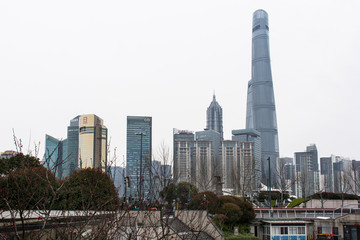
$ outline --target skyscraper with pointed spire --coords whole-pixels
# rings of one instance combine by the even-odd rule
[[[268,14],[263,10],[256,10],[253,15],[252,42],[252,77],[248,84],[247,105],[246,126],[247,130],[252,128],[260,132],[261,136],[261,144],[262,180],[264,184],[269,185],[269,163],[266,159],[270,158],[271,172],[271,176],[272,180],[270,184],[273,185],[275,181],[275,173],[278,163],[279,152],[278,137],[275,103],[272,77],[270,61],[269,42],[269,35]]]
[[[207,110],[207,124],[206,128],[209,130],[213,130],[219,133],[220,133],[221,140],[223,140],[223,126],[222,109],[218,102],[216,101],[215,92],[213,95],[213,99],[210,105]]]

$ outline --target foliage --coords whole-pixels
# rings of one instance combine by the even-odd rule
[[[165,187],[165,189],[160,192],[160,196],[163,197],[161,198],[171,204],[173,200],[179,200],[180,204],[180,205],[183,209],[188,203],[188,197],[193,198],[197,193],[198,195],[198,189],[193,184],[186,182],[181,182],[177,185],[172,183]]]
[[[311,196],[310,198],[315,199],[325,199],[340,200],[344,199],[345,200],[360,200],[360,196],[358,196],[354,194],[341,193],[325,192],[318,192]]]
[[[117,209],[119,205],[119,201],[117,192],[115,187],[109,176],[105,173],[100,170],[96,169],[87,168],[80,170],[74,172],[66,179],[63,187],[60,193],[60,208],[68,210],[113,210]]]
[[[0,175],[8,175],[11,171],[15,170],[20,169],[35,167],[39,167],[41,166],[38,158],[29,155],[25,155],[22,153],[18,153],[17,155],[13,156],[8,159],[4,158],[0,159]]]
[[[258,200],[259,202],[263,202],[268,199],[269,192],[267,191],[261,191],[258,196]],[[282,200],[281,193],[282,192],[276,191],[271,191],[271,198],[272,200],[276,200],[280,201]],[[286,192],[283,196],[283,199],[285,199],[289,198],[289,194],[287,193]]]
[[[165,202],[166,201],[170,203],[172,202],[172,200],[176,199],[176,184],[172,183],[168,185],[160,192],[161,199],[162,198]]]
[[[287,207],[289,208],[293,208],[300,205],[302,203],[306,202],[310,200],[310,198],[305,198],[307,199],[301,198],[297,198],[299,199],[294,199],[293,201],[289,203]]]
[[[227,218],[224,214],[216,214],[216,215],[212,217],[213,222],[222,230],[225,229],[227,229],[227,226],[224,224]]]
[[[203,192],[199,193],[193,197],[189,203],[189,209],[196,210],[207,210],[214,215],[220,206],[220,201],[218,197],[212,192],[210,191],[205,191],[207,192]]]
[[[0,204],[1,208],[11,210],[17,209],[18,210],[47,209],[53,206],[56,200],[56,191],[58,184],[54,175],[50,171],[40,165],[39,167],[25,168],[20,168],[9,173],[9,175],[1,178],[0,183]]]
[[[196,186],[190,183],[186,182],[180,182],[177,186],[176,190],[177,192],[177,198],[179,198],[180,202],[183,203],[183,204],[188,203],[188,197],[192,198],[193,197],[199,192]]]
[[[252,234],[248,232],[241,232],[240,228],[244,225],[240,226],[239,227],[239,235],[234,235],[234,231],[233,230],[225,231],[223,232],[225,236],[225,239],[234,240],[238,240],[255,239],[259,239]]]
[[[224,203],[219,210],[220,215],[221,214],[223,214],[226,216],[225,223],[227,225],[232,229],[233,226],[236,225],[240,224],[242,221],[241,219],[243,215],[243,213],[239,206],[233,203]]]
[[[255,219],[256,215],[251,203],[247,201],[237,197],[233,196],[220,196],[219,199],[221,203],[221,207],[222,206],[227,203],[231,203],[236,205],[237,206],[241,209],[242,213],[240,224],[247,224],[249,223]],[[219,212],[222,213],[224,212]],[[224,214],[227,216],[225,213]]]

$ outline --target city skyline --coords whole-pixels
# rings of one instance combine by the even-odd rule
[[[208,1],[173,3],[162,1],[143,2],[139,4],[110,2],[99,5],[89,2],[72,3],[68,2],[54,3],[39,1],[24,3],[1,2],[0,8],[3,36],[0,40],[0,77],[3,91],[0,97],[5,118],[1,121],[0,151],[15,149],[12,133],[13,127],[17,137],[22,139],[25,152],[29,144],[41,142],[39,157],[44,153],[44,138],[45,134],[65,139],[68,120],[77,115],[92,113],[99,115],[106,123],[112,148],[116,147],[120,164],[126,154],[126,116],[153,116],[153,151],[155,156],[162,141],[171,148],[172,142],[172,131],[173,127],[198,131],[203,130],[208,105],[214,90],[223,110],[224,139],[231,139],[231,130],[245,128],[247,82],[251,77],[251,23],[253,11],[264,9],[269,15],[271,37],[270,42],[271,59],[279,133],[280,157],[293,157],[295,152],[305,151],[304,146],[316,143],[320,157],[327,157],[333,154],[360,160],[360,153],[357,149],[357,136],[360,132],[356,124],[360,116],[356,111],[360,104],[355,98],[360,70],[357,58],[359,54],[360,24],[356,18],[360,4],[356,0],[340,4],[324,1],[313,2],[309,1],[296,2],[276,1],[270,3],[263,1],[226,2]]]

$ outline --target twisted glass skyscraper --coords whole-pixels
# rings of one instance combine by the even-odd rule
[[[260,132],[261,136],[262,182],[265,184],[269,184],[269,164],[267,159],[270,158],[272,184],[274,184],[275,175],[276,171],[279,154],[277,122],[272,78],[270,61],[269,44],[269,35],[268,14],[263,10],[256,10],[253,15],[252,42],[252,77],[248,84],[247,107],[246,126],[247,130],[252,128]]]

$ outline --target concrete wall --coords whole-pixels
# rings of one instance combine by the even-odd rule
[[[345,201],[339,200],[330,200],[324,199],[322,204],[322,201],[317,199],[313,199],[305,203],[300,204],[298,207],[299,208],[339,208],[343,206],[347,208],[358,208],[358,200],[343,200]]]

